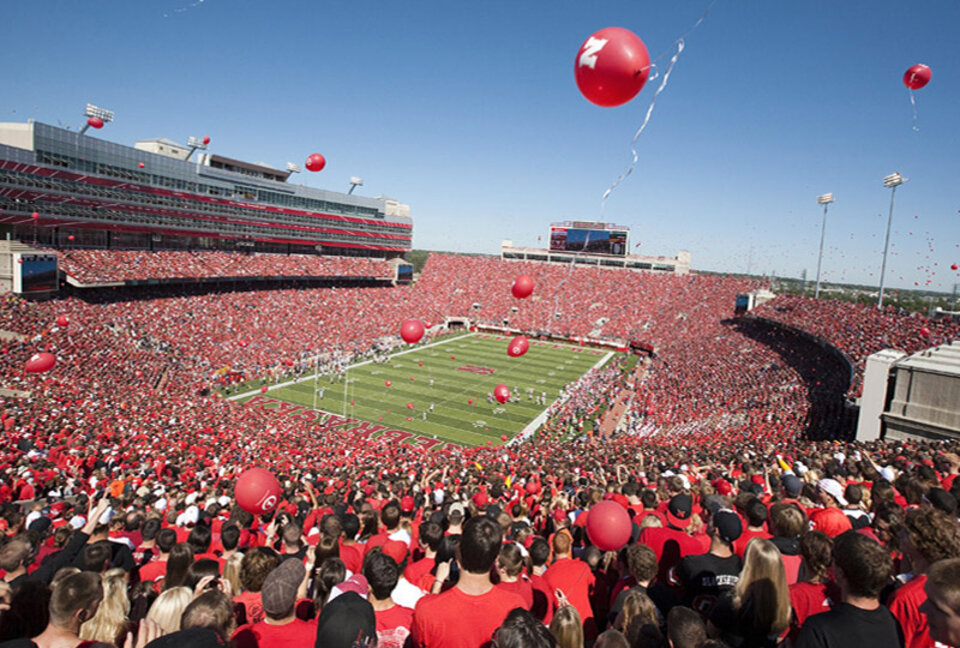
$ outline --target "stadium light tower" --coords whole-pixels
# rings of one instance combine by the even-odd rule
[[[99,118],[104,124],[113,121],[114,115],[112,111],[104,109],[88,103],[85,108],[83,115],[88,118],[88,120],[79,132],[82,136],[91,126],[89,120],[93,118]]]
[[[296,164],[292,162],[286,162],[286,170],[290,173],[301,173],[302,171],[301,166]]]
[[[884,291],[884,282],[892,220],[896,188],[908,180],[898,172],[886,176],[883,180],[883,186],[887,188],[891,188],[891,199],[888,218],[880,279],[877,308],[882,310]]]
[[[363,186],[364,182],[362,178],[356,177],[351,177],[349,181],[351,185],[347,195],[351,195],[357,186]]]
[[[825,233],[825,228],[827,212],[829,204],[834,202],[833,193],[826,193],[818,196],[817,200],[818,204],[823,205],[823,215],[821,229],[821,237],[818,257],[817,274],[815,294],[815,298],[818,299],[821,285],[821,267],[823,252]]]

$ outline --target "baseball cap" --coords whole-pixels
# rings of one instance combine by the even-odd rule
[[[452,515],[457,512],[462,516],[465,514],[465,510],[463,504],[458,501],[450,505],[448,514]]]
[[[489,500],[487,495],[484,491],[479,491],[472,498],[473,502],[478,508],[482,508],[486,506]]]
[[[410,513],[414,511],[414,499],[411,495],[407,495],[402,498],[400,504],[402,513]]]
[[[817,485],[819,489],[825,492],[831,496],[842,506],[846,506],[847,502],[843,494],[843,489],[840,484],[836,480],[829,478],[825,478],[818,481]]]
[[[732,543],[741,536],[743,529],[742,523],[739,517],[734,511],[725,508],[717,511],[713,516],[713,524],[717,531],[720,538],[728,543]]]
[[[667,507],[666,516],[669,523],[678,528],[685,528],[689,526],[692,509],[692,499],[690,495],[682,493],[671,498]]]
[[[798,497],[802,490],[802,482],[798,477],[792,474],[784,474],[781,478],[781,483],[788,496],[793,497]]]
[[[315,646],[325,648],[352,648],[357,645],[368,645],[366,641],[376,642],[376,621],[374,612],[371,604],[354,592],[346,592],[324,606],[318,621]]]
[[[266,614],[273,618],[282,618],[290,613],[296,601],[296,595],[305,575],[305,569],[300,560],[294,558],[285,560],[266,577],[262,586],[261,595],[263,608]]]

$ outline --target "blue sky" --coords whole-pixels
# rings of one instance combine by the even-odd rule
[[[661,64],[667,63],[676,39],[692,27],[709,2],[545,2],[356,2],[220,0],[6,1],[0,26],[4,75],[0,119],[79,125],[86,101],[115,110],[117,119],[98,135],[128,145],[141,138],[210,135],[214,153],[281,166],[320,151],[329,161],[323,172],[298,176],[307,185],[346,191],[350,175],[364,177],[363,195],[384,194],[411,205],[417,248],[497,253],[504,238],[525,245],[546,245],[549,222],[573,219],[606,220],[630,226],[642,253],[670,256],[687,248],[697,269],[766,272],[814,276],[821,215],[815,196],[834,192],[828,222],[823,276],[830,280],[877,283],[890,192],[881,186],[883,176],[898,170],[910,179],[897,193],[887,285],[950,290],[960,276],[948,267],[960,261],[960,42],[956,37],[960,4],[946,0],[910,2],[717,0],[704,23],[691,34],[640,142],[638,167],[601,208],[601,195],[630,162],[630,143],[659,81],[650,82],[635,100],[619,108],[598,108],[578,94],[572,67],[580,44],[597,29],[620,25],[637,33]],[[916,94],[919,131],[914,131],[909,94],[900,80],[906,68],[919,61],[931,66],[934,79]]]

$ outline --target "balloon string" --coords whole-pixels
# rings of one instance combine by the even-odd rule
[[[917,107],[913,90],[910,89],[908,90],[911,104],[912,105],[913,121],[912,129],[917,132],[919,132],[918,119],[918,114]]]
[[[639,157],[637,147],[637,142],[647,126],[649,122],[658,97],[666,87],[675,64],[683,50],[685,45],[682,38],[677,41],[677,50],[671,59],[666,71],[665,71],[660,85],[654,94],[648,106],[644,120],[634,136],[631,143],[632,162],[628,167],[613,183],[603,194],[601,202],[601,212],[603,211],[607,199],[614,189],[632,173],[638,161]]]

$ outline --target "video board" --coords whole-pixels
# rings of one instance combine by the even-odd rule
[[[594,224],[586,222],[582,223],[574,222],[572,227],[558,226],[552,226],[550,236],[550,250],[560,252],[581,252],[591,254],[603,254],[619,256],[625,256],[628,251],[628,231],[624,229],[610,229],[593,227]]]
[[[56,254],[37,254],[15,253],[14,258],[13,276],[14,280],[14,292],[20,294],[43,293],[58,290],[58,260]]]

